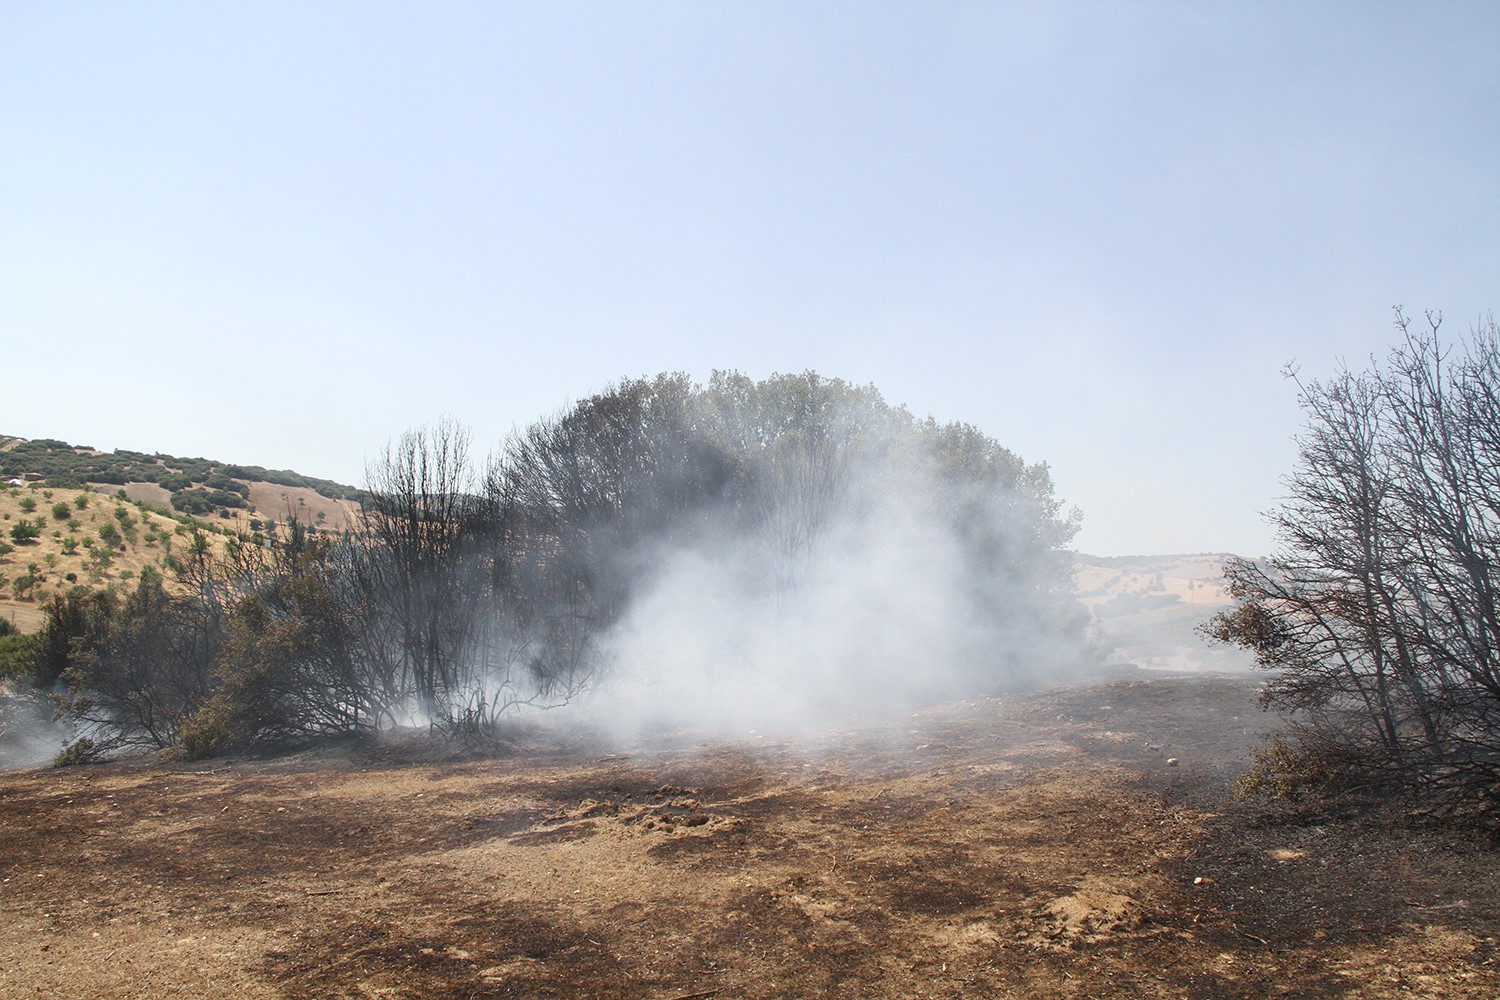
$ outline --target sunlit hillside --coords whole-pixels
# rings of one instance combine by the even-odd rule
[[[212,550],[221,550],[232,538],[256,545],[270,532],[294,519],[313,531],[341,532],[349,527],[359,508],[353,488],[291,472],[124,451],[107,453],[82,445],[0,436],[0,615],[27,632],[41,626],[47,599],[74,586],[129,587],[149,567],[161,571],[170,586],[174,580],[167,563],[173,553],[180,554],[200,536]]]
[[[1111,661],[1157,670],[1246,670],[1253,664],[1249,655],[1241,650],[1209,645],[1196,631],[1198,624],[1231,605],[1222,576],[1226,553],[1209,554],[1109,557],[1077,555],[1075,577],[1080,600],[1089,609],[1096,635]]]

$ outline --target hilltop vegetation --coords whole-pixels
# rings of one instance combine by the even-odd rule
[[[271,470],[252,465],[234,465],[201,458],[180,458],[160,453],[150,454],[121,449],[108,453],[54,439],[28,439],[0,436],[0,480],[33,476],[52,488],[79,488],[86,484],[124,485],[128,483],[154,483],[172,493],[174,509],[187,513],[204,514],[220,507],[246,507],[247,483],[260,482],[311,490],[330,499],[359,500],[359,489],[287,470]]]

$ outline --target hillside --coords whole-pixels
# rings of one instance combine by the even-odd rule
[[[1112,664],[1128,664],[1151,670],[1242,671],[1252,667],[1252,657],[1243,650],[1210,645],[1195,632],[1200,623],[1231,606],[1222,575],[1227,553],[1115,557],[1075,556],[1075,579],[1079,599],[1090,612],[1094,632]]]
[[[54,486],[89,484],[123,486],[129,483],[154,483],[176,496],[183,491],[223,489],[233,491],[234,487],[225,481],[261,482],[283,487],[307,489],[330,499],[358,500],[361,492],[357,488],[287,470],[272,470],[252,465],[236,465],[203,458],[182,458],[160,453],[150,454],[120,449],[106,453],[85,445],[74,445],[54,439],[27,439],[0,434],[0,480],[33,477]],[[175,508],[186,513],[204,513],[189,508],[200,498],[193,497],[194,503]]]
[[[195,530],[220,547],[234,537],[252,543],[277,525],[296,519],[311,530],[337,532],[348,528],[358,511],[360,490],[285,470],[121,450],[109,453],[56,440],[30,440],[0,435],[0,615],[26,631],[41,626],[46,599],[73,586],[128,585],[149,566],[163,571],[174,549],[190,544]]]

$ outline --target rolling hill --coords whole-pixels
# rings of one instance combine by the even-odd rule
[[[195,529],[219,546],[234,538],[253,543],[277,525],[295,519],[314,531],[340,532],[352,525],[362,493],[353,487],[284,470],[122,450],[107,453],[50,439],[29,440],[0,434],[0,615],[27,632],[41,626],[46,599],[73,586],[127,585],[148,567],[164,569],[171,552],[189,543]]]

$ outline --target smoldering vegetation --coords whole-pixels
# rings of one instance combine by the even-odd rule
[[[201,755],[416,724],[475,734],[523,711],[558,708],[629,734],[664,725],[790,728],[931,700],[1063,679],[1087,667],[1086,615],[1073,595],[1069,551],[1078,515],[1062,510],[1045,465],[1028,464],[973,426],[923,420],[885,402],[877,390],[808,373],[759,380],[718,372],[705,387],[680,374],[625,381],[514,434],[484,460],[475,460],[468,434],[452,421],[408,432],[369,467],[369,497],[358,529],[337,540],[309,536],[295,524],[264,546],[232,545],[223,558],[197,543],[174,564],[185,592],[147,574],[128,596],[78,593],[54,600],[28,678],[34,688],[53,688],[83,733],[68,753],[81,758],[126,745],[166,746]]]

